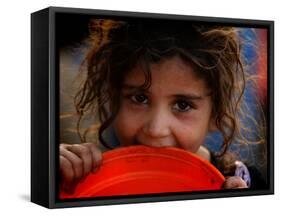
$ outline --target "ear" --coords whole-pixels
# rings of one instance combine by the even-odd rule
[[[211,117],[210,121],[209,122],[209,132],[213,132],[218,131],[218,129],[216,125],[216,122],[214,117]]]

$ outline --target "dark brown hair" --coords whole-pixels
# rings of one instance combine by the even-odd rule
[[[221,153],[223,155],[236,135],[239,135],[239,130],[241,123],[237,116],[241,111],[241,103],[246,81],[246,74],[244,70],[240,49],[240,45],[236,30],[230,27],[224,27],[210,24],[190,23],[186,21],[160,20],[131,20],[126,22],[102,19],[94,19],[89,23],[90,35],[90,49],[83,64],[86,66],[87,73],[87,77],[82,87],[75,97],[75,104],[78,114],[82,117],[85,112],[97,112],[101,123],[99,130],[99,138],[102,144],[109,147],[102,137],[102,133],[111,123],[118,112],[120,101],[119,101],[122,84],[128,72],[138,64],[142,64],[145,68],[145,81],[140,88],[149,88],[151,81],[151,76],[150,65],[158,62],[162,59],[171,57],[177,55],[192,65],[199,77],[205,80],[211,92],[212,104],[212,115],[215,120],[216,126],[221,133],[223,138]]]

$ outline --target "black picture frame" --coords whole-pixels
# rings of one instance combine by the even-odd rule
[[[115,11],[55,7],[50,7],[31,14],[31,201],[48,208],[57,208],[102,205],[117,204],[182,200],[245,196],[274,194],[274,21],[272,21],[206,17],[196,16],[176,15]],[[138,19],[147,18],[180,20],[245,27],[263,28],[267,29],[267,45],[268,49],[267,54],[268,63],[267,68],[267,139],[267,176],[268,188],[260,190],[226,190],[207,192],[177,193],[172,194],[144,195],[120,197],[111,197],[91,199],[81,199],[59,200],[58,195],[59,137],[59,104],[60,100],[59,95],[59,60],[58,49],[57,20],[58,14],[78,15],[85,16],[118,17],[136,18]]]

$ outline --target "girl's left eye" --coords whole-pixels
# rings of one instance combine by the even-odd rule
[[[180,100],[178,101],[174,104],[173,109],[179,112],[185,112],[191,109],[192,107],[187,101],[183,100]]]

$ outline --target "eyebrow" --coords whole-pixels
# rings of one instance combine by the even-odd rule
[[[138,85],[126,84],[126,83],[122,85],[122,88],[129,89],[136,89],[142,86],[143,85]]]
[[[200,95],[193,93],[185,93],[181,94],[177,94],[171,95],[169,97],[177,98],[181,98],[189,100],[202,100],[205,96],[209,96],[209,94],[204,95]],[[131,90],[133,89],[137,89],[141,87],[141,86],[129,84],[123,84],[122,88],[125,89]],[[147,90],[143,89],[143,90],[147,92]]]
[[[195,94],[193,93],[189,93],[187,94],[180,94],[172,95],[171,97],[181,98],[189,100],[201,100],[205,97],[204,96]]]

